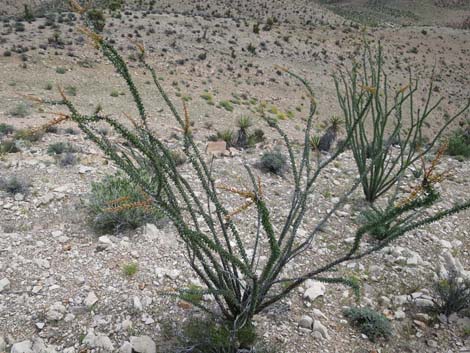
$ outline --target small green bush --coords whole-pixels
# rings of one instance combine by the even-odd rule
[[[360,217],[363,224],[369,224],[378,223],[378,225],[370,230],[369,233],[374,239],[378,240],[382,240],[386,238],[390,233],[392,226],[392,221],[379,223],[378,221],[384,218],[384,217],[389,211],[388,209],[384,210],[377,207],[371,207],[362,212]]]
[[[58,127],[55,125],[50,125],[52,126],[48,126],[45,130],[46,133],[57,133],[58,131]]]
[[[15,140],[9,140],[0,141],[0,154],[9,153],[16,153],[21,152],[21,150],[17,144]]]
[[[123,267],[123,272],[125,276],[130,277],[136,274],[138,270],[138,264],[134,262],[130,262],[132,263],[125,264]]]
[[[11,125],[4,123],[0,123],[0,136],[4,135],[8,135],[13,133],[14,131],[14,127]]]
[[[278,150],[270,151],[264,153],[261,158],[260,163],[260,167],[263,171],[272,173],[278,175],[283,175],[286,169],[287,163],[287,157]]]
[[[61,74],[65,74],[67,70],[65,68],[61,67],[57,67],[56,69],[56,73]]]
[[[14,117],[26,118],[29,114],[30,116],[30,107],[28,104],[24,103],[19,103],[10,111],[10,115]]]
[[[213,96],[212,94],[208,92],[204,92],[200,97],[206,101],[208,105],[214,105]]]
[[[92,185],[88,200],[88,208],[90,216],[90,224],[98,233],[117,232],[127,229],[135,229],[145,224],[154,222],[162,218],[162,214],[154,208],[150,207],[122,207],[118,207],[145,201],[145,196],[140,192],[138,187],[128,179],[118,175],[105,177],[102,181],[94,183]],[[116,202],[116,200],[125,200],[122,202]]]
[[[180,336],[180,343],[186,347],[195,347],[190,352],[199,353],[216,353],[235,352],[234,347],[240,347],[240,349],[253,346],[256,341],[257,337],[255,329],[253,325],[247,325],[238,332],[237,337],[233,337],[230,327],[223,323],[219,323],[209,319],[202,320],[200,318],[188,320],[183,327],[183,331]],[[265,347],[257,347],[256,352],[263,353],[268,353]],[[246,350],[250,352],[255,350]],[[270,349],[269,353],[273,353]]]
[[[229,129],[225,129],[227,130],[219,131],[218,130],[217,135],[215,140],[221,140],[226,142],[227,146],[227,147],[231,147],[233,145],[234,139],[234,134],[233,130]]]
[[[460,156],[466,158],[470,158],[470,127],[468,131],[464,131],[460,130],[456,132],[450,137],[448,142],[447,153],[452,156]]]
[[[460,279],[456,271],[450,271],[446,279],[439,280],[434,286],[435,297],[434,302],[435,306],[434,307],[437,312],[449,316],[454,313],[458,313],[466,310],[470,310],[470,281],[467,279]]]
[[[64,153],[71,152],[71,153],[76,152],[76,148],[74,146],[67,142],[58,142],[56,143],[51,144],[48,146],[47,153],[50,155],[59,155]]]
[[[61,154],[58,160],[58,162],[59,166],[64,167],[66,167],[74,165],[77,163],[77,157],[75,153],[71,152],[66,152],[62,154]]]
[[[0,178],[0,190],[6,191],[7,192],[13,195],[19,193],[23,194],[27,194],[30,186],[28,182],[27,181],[16,176],[10,176],[12,177],[4,178]]]
[[[86,14],[87,18],[92,24],[95,30],[99,32],[102,32],[105,26],[106,22],[104,15],[102,11],[98,9],[90,9]]]
[[[65,93],[71,96],[76,96],[77,92],[77,88],[74,86],[66,86],[65,89]]]
[[[78,131],[70,127],[67,128],[63,131],[67,134],[72,135],[77,135],[78,133]]]
[[[172,150],[171,153],[171,157],[172,155],[175,165],[178,166],[182,165],[187,162],[187,158],[183,151],[179,150]]]
[[[219,106],[230,112],[233,112],[234,109],[232,103],[229,101],[226,100],[219,102]]]
[[[27,129],[19,129],[21,130],[17,130],[14,136],[15,140],[21,140],[31,142],[35,142],[40,141],[43,136],[43,132],[41,131],[34,131]]]
[[[248,146],[251,147],[252,147],[258,143],[264,142],[265,140],[265,135],[263,130],[261,129],[255,129],[253,133],[248,136]]]
[[[390,337],[392,333],[392,329],[389,321],[386,317],[372,309],[368,308],[349,308],[344,311],[344,315],[349,319],[351,323],[355,326],[373,342],[375,342],[378,338],[382,337],[386,339]]]

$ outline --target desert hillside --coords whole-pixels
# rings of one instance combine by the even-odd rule
[[[467,106],[470,98],[470,4],[467,0],[313,1],[308,0],[128,1],[118,10],[73,12],[64,1],[0,1],[0,353],[100,352],[363,353],[421,352],[460,353],[470,351],[470,111]],[[388,91],[376,88],[370,74],[354,88],[359,105],[340,107],[346,91],[341,78],[364,58],[366,45],[376,54],[380,44]],[[328,267],[248,319],[247,332],[224,327],[224,307],[242,315],[264,302],[246,299],[261,293],[269,301],[313,269]],[[397,175],[390,188],[368,201],[364,178],[384,151],[388,152],[375,179]],[[375,110],[364,109],[363,130],[347,119],[347,113],[360,115],[363,101]],[[254,283],[275,274],[271,261],[281,267],[271,285],[258,288]],[[368,256],[352,256],[329,267],[330,262],[343,257],[351,249]],[[371,121],[378,116],[389,120],[383,130]],[[279,258],[298,246],[302,249],[282,262]],[[218,319],[212,322],[201,307],[215,311]],[[361,172],[356,161],[363,157],[366,170]],[[401,110],[389,108],[404,98]],[[301,217],[286,226],[290,217]]]

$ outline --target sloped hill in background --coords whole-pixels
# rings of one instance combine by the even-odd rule
[[[368,25],[389,24],[414,25],[428,25],[449,26],[459,28],[465,27],[464,23],[470,19],[470,0],[319,0],[324,6],[339,15],[345,18]]]
[[[288,1],[280,0],[160,0],[151,5],[152,1],[144,1],[144,5],[137,5],[141,1],[129,0],[125,2],[128,7],[146,9],[159,13],[167,13],[209,17],[254,18],[263,21],[270,17],[285,23],[304,25],[341,22],[348,20],[371,26],[382,25],[428,25],[449,26],[459,28],[466,28],[470,22],[470,0],[294,0]],[[67,9],[68,0],[3,0],[0,4],[0,15],[10,15],[23,13],[25,3],[36,11],[44,12],[50,10]],[[103,1],[95,0],[95,4]]]

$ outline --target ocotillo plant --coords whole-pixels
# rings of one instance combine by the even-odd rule
[[[423,147],[423,127],[429,117],[440,105],[442,98],[432,104],[433,78],[426,93],[426,99],[423,107],[417,107],[417,101],[418,82],[412,78],[410,73],[408,84],[397,91],[393,93],[387,75],[383,69],[384,61],[381,44],[375,52],[365,41],[364,50],[362,60],[354,65],[352,69],[335,77],[335,81],[338,100],[343,113],[348,131],[357,124],[350,139],[350,144],[359,174],[364,176],[361,181],[364,194],[367,201],[373,202],[395,185],[406,170],[428,152],[437,142],[446,128],[469,108],[470,101],[459,111],[448,119],[427,145]]]
[[[189,114],[184,102],[182,114],[165,92],[153,68],[146,62],[144,47],[139,45],[141,52],[140,61],[148,71],[158,92],[165,102],[182,131],[184,150],[195,177],[190,180],[178,172],[170,150],[150,127],[152,117],[147,113],[141,95],[125,62],[112,45],[97,33],[86,30],[103,56],[109,60],[126,83],[138,112],[138,119],[129,119],[129,123],[121,122],[115,117],[96,112],[91,114],[80,113],[73,103],[61,91],[61,100],[45,102],[66,107],[69,112],[60,116],[76,122],[81,130],[148,195],[148,200],[171,220],[184,244],[190,265],[206,287],[198,294],[211,293],[213,298],[212,305],[198,301],[194,304],[222,319],[232,330],[232,343],[230,353],[251,347],[252,343],[238,333],[251,326],[254,316],[285,297],[308,279],[349,285],[357,289],[358,283],[355,279],[336,277],[338,265],[352,260],[356,261],[383,248],[404,233],[470,207],[470,200],[434,215],[402,222],[394,222],[387,236],[371,245],[363,241],[363,236],[383,223],[392,224],[391,220],[402,218],[434,203],[439,195],[428,182],[421,192],[408,200],[388,209],[375,220],[358,228],[354,235],[354,242],[337,257],[324,262],[308,261],[313,265],[305,272],[288,272],[285,267],[299,260],[312,245],[318,233],[347,200],[360,184],[360,178],[352,182],[347,191],[331,209],[325,212],[317,225],[304,236],[299,236],[299,228],[306,226],[306,216],[312,212],[311,198],[320,174],[343,150],[338,150],[326,159],[311,163],[311,151],[310,138],[316,106],[312,89],[304,79],[292,73],[287,73],[302,82],[310,98],[310,110],[307,118],[303,146],[298,154],[294,149],[289,138],[277,121],[263,116],[268,125],[280,134],[288,152],[293,182],[289,209],[285,217],[271,215],[266,196],[269,192],[260,177],[246,164],[245,169],[252,186],[248,190],[215,183],[210,166],[196,145],[191,129]],[[114,143],[97,131],[97,123],[107,123],[126,143]],[[238,195],[247,202],[230,212],[224,204],[224,197],[228,194]],[[243,230],[249,221],[254,235],[248,236],[240,232],[240,218],[236,216],[244,211]],[[351,139],[361,121],[347,128],[347,140]],[[77,5],[77,11],[85,11]]]

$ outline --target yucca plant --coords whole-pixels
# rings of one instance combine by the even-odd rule
[[[333,116],[330,120],[328,128],[318,141],[318,149],[321,151],[330,151],[331,148],[337,137],[337,135],[340,129],[343,122],[340,117]]]
[[[447,127],[466,111],[470,105],[470,101],[459,111],[448,119],[427,145],[423,147],[423,127],[430,116],[440,105],[442,98],[432,103],[433,78],[426,93],[426,99],[423,107],[417,107],[417,99],[418,83],[410,74],[407,84],[398,90],[392,91],[384,68],[384,60],[381,44],[375,52],[364,40],[365,44],[362,59],[353,66],[351,70],[342,73],[335,77],[335,82],[338,100],[344,116],[347,131],[351,131],[353,126],[355,127],[351,137],[350,144],[359,173],[362,177],[362,188],[367,201],[373,202],[393,187],[408,168],[431,150]],[[392,148],[393,144],[399,148]]]
[[[143,47],[139,46],[142,53],[140,60],[152,78],[157,91],[162,97],[182,132],[183,150],[195,177],[191,179],[179,173],[169,148],[149,125],[152,120],[124,60],[108,41],[95,32],[87,31],[88,36],[93,39],[101,54],[111,62],[126,83],[139,115],[126,123],[110,115],[80,113],[74,104],[62,93],[61,100],[45,102],[67,107],[68,112],[65,116],[77,123],[79,127],[147,195],[149,203],[163,212],[173,224],[186,249],[189,263],[204,285],[199,294],[212,294],[213,301],[208,303],[197,301],[195,305],[219,318],[230,331],[230,345],[225,352],[250,351],[254,343],[240,338],[240,333],[251,327],[254,316],[285,297],[309,279],[332,283],[342,283],[357,288],[357,280],[338,277],[338,266],[348,261],[356,261],[381,249],[406,232],[470,207],[470,201],[424,218],[391,227],[387,237],[373,244],[363,244],[363,236],[378,223],[387,223],[404,214],[428,207],[437,200],[438,195],[428,182],[425,190],[404,203],[391,208],[374,223],[363,225],[356,230],[353,244],[336,257],[324,262],[308,261],[313,265],[306,271],[294,270],[286,271],[286,266],[302,259],[320,231],[360,184],[360,178],[352,182],[340,201],[323,214],[320,222],[303,237],[298,236],[299,227],[306,227],[306,219],[312,210],[311,197],[320,174],[343,151],[339,150],[313,166],[311,162],[311,148],[309,143],[316,106],[312,98],[304,135],[304,144],[299,153],[295,152],[289,138],[277,121],[261,115],[268,125],[280,134],[287,150],[293,182],[292,191],[289,195],[290,207],[285,217],[271,214],[268,199],[269,191],[261,178],[249,166],[245,166],[246,176],[252,186],[242,189],[216,183],[209,164],[200,151],[191,132],[190,118],[185,102],[181,113],[165,92],[154,69],[146,62]],[[125,141],[125,145],[113,142],[97,132],[97,124],[106,123]],[[231,210],[226,206],[234,203],[226,198],[228,194],[237,195],[245,202],[242,206]],[[303,84],[309,95],[313,98],[313,92],[306,80],[292,73],[288,73]],[[359,122],[348,129],[348,140],[353,134]],[[243,212],[243,221],[236,215]],[[241,223],[246,234],[240,232]]]
[[[239,129],[237,133],[237,137],[234,146],[242,148],[246,148],[248,144],[249,137],[248,132],[248,130],[252,125],[253,124],[250,118],[246,116],[243,116],[238,119],[237,125]]]

